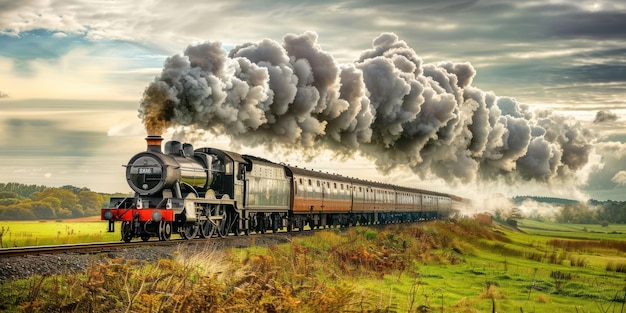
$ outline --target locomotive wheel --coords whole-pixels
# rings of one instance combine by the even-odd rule
[[[207,229],[206,228],[210,225],[207,225],[211,223],[207,220],[203,220],[199,225],[198,234],[200,238],[210,238],[207,233]]]
[[[214,236],[216,231],[216,227],[215,226],[210,220],[205,220],[201,225],[199,233],[201,238],[210,238]]]
[[[172,226],[171,222],[165,222],[164,229],[164,240],[170,240],[172,232]]]
[[[198,234],[199,229],[198,225],[194,224],[194,225],[182,227],[180,233],[181,237],[188,240],[190,239],[194,239]]]
[[[216,220],[215,223],[214,227],[215,229],[215,235],[216,233],[218,237],[223,238],[225,235],[225,225],[226,227],[225,218],[226,218],[224,215],[224,219]]]
[[[257,216],[257,232],[261,234],[265,234],[266,232],[266,220],[267,220],[263,213],[257,213],[256,218]]]
[[[128,243],[132,240],[133,236],[132,230],[132,226],[131,222],[125,221],[123,221],[121,225],[121,230],[122,240],[127,243]]]
[[[169,222],[161,221],[159,227],[159,240],[164,241],[166,241],[170,239],[171,235],[171,223]]]
[[[280,220],[280,216],[277,214],[272,214],[272,218],[271,225],[272,231],[273,233],[277,233],[278,232]]]
[[[205,221],[202,225],[199,230],[203,238],[211,238],[216,236],[220,237],[224,237],[225,229],[225,224],[224,219],[217,219],[212,221],[210,220]]]

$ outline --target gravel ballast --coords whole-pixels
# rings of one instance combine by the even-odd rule
[[[108,262],[109,260],[122,258],[128,260],[137,260],[149,262],[156,262],[161,259],[172,259],[182,251],[189,253],[197,251],[217,250],[227,248],[242,248],[254,246],[269,246],[287,242],[291,239],[291,236],[281,235],[256,235],[247,237],[229,237],[222,239],[217,238],[206,240],[183,241],[179,244],[171,245],[144,246],[140,245],[130,248],[115,249],[107,252],[90,254],[70,253],[46,254],[5,257],[0,258],[0,280],[26,279],[35,275],[51,275],[73,273],[84,273],[89,265]]]

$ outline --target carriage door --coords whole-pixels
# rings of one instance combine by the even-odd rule
[[[237,202],[239,210],[240,209],[247,205],[244,201],[244,194],[245,172],[246,174],[245,164],[240,163],[235,161],[235,168],[236,174],[235,172],[234,187],[234,198]]]

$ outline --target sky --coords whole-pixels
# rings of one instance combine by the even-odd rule
[[[88,1],[0,0],[0,181],[53,186],[71,185],[84,186],[99,192],[128,192],[123,167],[131,156],[145,148],[146,130],[138,110],[143,104],[144,90],[164,78],[167,61],[184,54],[188,47],[200,47],[207,42],[220,44],[225,51],[235,51],[245,43],[259,43],[265,39],[281,44],[287,35],[314,34],[315,47],[330,55],[339,68],[357,68],[366,73],[364,51],[370,50],[382,34],[394,33],[398,41],[411,48],[430,74],[441,68],[440,64],[470,64],[475,74],[470,80],[480,95],[491,94],[513,101],[520,115],[534,114],[533,123],[548,112],[567,118],[557,120],[573,127],[571,132],[585,132],[584,165],[554,171],[560,179],[510,178],[518,176],[480,173],[467,179],[449,164],[415,163],[424,158],[396,158],[393,166],[382,165],[390,154],[371,154],[372,145],[346,148],[339,159],[333,157],[338,150],[311,149],[305,144],[300,152],[291,148],[302,141],[291,142],[289,151],[251,143],[239,137],[198,131],[184,138],[192,138],[196,147],[208,145],[249,154],[261,155],[271,160],[362,178],[453,193],[477,200],[497,193],[507,196],[530,195],[570,198],[626,201],[626,4],[621,1],[406,1],[186,1]],[[188,128],[167,129],[163,135],[166,140],[178,136]],[[482,154],[465,159],[474,165],[488,164]],[[529,162],[513,162],[505,166],[529,167]],[[404,159],[410,164],[409,170],[399,165]],[[383,107],[372,100],[373,107]]]

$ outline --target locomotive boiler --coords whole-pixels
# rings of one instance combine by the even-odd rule
[[[380,183],[276,163],[258,157],[212,148],[194,149],[190,144],[173,141],[166,142],[162,150],[162,138],[158,136],[147,136],[147,150],[133,156],[126,166],[126,179],[135,196],[123,198],[112,198],[108,207],[102,209],[101,218],[109,221],[109,231],[114,231],[115,222],[120,220],[122,241],[129,242],[135,237],[146,241],[154,237],[168,241],[173,233],[178,233],[184,239],[243,234],[273,232],[283,229],[289,231],[313,228],[406,222],[437,218],[450,215],[455,202],[461,202],[461,198],[441,193]]]

